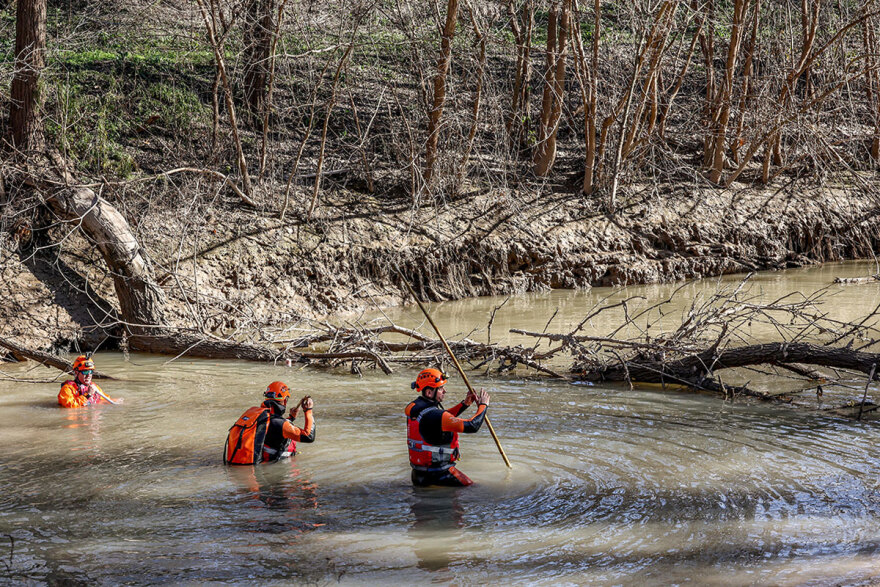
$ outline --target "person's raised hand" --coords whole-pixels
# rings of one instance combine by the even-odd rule
[[[476,394],[474,393],[472,389],[469,389],[465,399],[463,403],[467,406],[470,406],[477,398]]]
[[[313,409],[314,405],[314,402],[310,396],[306,396],[301,400],[302,402],[302,406],[304,410],[306,410]]]
[[[488,405],[490,400],[490,393],[483,388],[480,388],[480,391],[476,395],[476,399],[479,405]]]

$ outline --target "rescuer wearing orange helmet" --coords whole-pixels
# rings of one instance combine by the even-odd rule
[[[413,484],[419,486],[437,485],[448,486],[469,486],[474,482],[455,467],[454,463],[459,460],[459,433],[476,433],[485,419],[490,396],[482,387],[476,395],[469,391],[464,401],[446,411],[441,404],[446,392],[447,376],[437,369],[428,368],[419,373],[412,385],[421,395],[407,406],[405,412],[407,419],[407,441]],[[469,420],[457,417],[475,401],[479,404],[477,411]]]
[[[304,396],[287,420],[283,417],[290,394],[288,386],[282,382],[277,381],[270,383],[264,393],[265,401],[258,407],[253,407],[246,411],[230,429],[224,452],[224,463],[234,465],[249,465],[264,462],[272,462],[294,455],[296,451],[296,442],[312,443],[315,439],[315,423],[312,411],[314,403],[310,396]],[[304,410],[305,426],[301,429],[292,423],[298,412],[300,404]]]
[[[92,378],[95,366],[89,355],[80,355],[74,361],[72,368],[75,374],[75,379],[64,382],[58,395],[58,402],[61,407],[70,408],[75,408],[89,405],[107,403],[121,403],[122,399],[112,400],[103,393],[100,387],[92,382]]]

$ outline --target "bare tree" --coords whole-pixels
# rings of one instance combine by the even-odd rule
[[[572,0],[562,0],[561,4],[556,0],[551,0],[548,12],[548,21],[544,86],[534,159],[534,171],[537,176],[544,177],[548,175],[555,161],[557,149],[556,144],[558,128],[560,122],[563,102],[569,29],[571,25],[570,16]]]
[[[507,0],[509,23],[516,47],[515,77],[512,92],[510,112],[507,121],[507,129],[514,145],[517,149],[522,142],[524,128],[528,121],[529,111],[531,67],[531,51],[532,35],[534,24],[534,5],[532,0],[525,0],[521,8],[517,9],[514,0]]]
[[[723,172],[727,142],[727,131],[732,109],[733,93],[735,74],[738,68],[738,60],[743,34],[744,24],[749,8],[749,0],[734,0],[727,55],[724,72],[721,78],[721,84],[715,88],[715,95],[709,98],[709,135],[706,142],[709,150],[705,159],[709,161],[710,172],[709,177],[714,184],[720,182]]]
[[[225,100],[228,113],[229,121],[237,156],[237,163],[242,180],[242,191],[249,198],[253,194],[253,190],[246,160],[240,137],[232,89],[227,70],[223,49],[222,38],[216,34],[216,23],[218,19],[214,17],[215,3],[210,4],[211,12],[210,16],[204,0],[197,0],[198,4],[206,29],[209,43],[214,54],[216,66],[219,72],[224,90]]]
[[[425,155],[424,179],[427,183],[433,179],[437,157],[442,114],[446,99],[447,83],[447,77],[452,57],[452,42],[455,32],[458,13],[459,0],[448,0],[445,25],[442,31],[440,56],[437,62],[433,85],[433,102],[429,114]]]
[[[263,114],[267,106],[272,53],[277,26],[275,22],[278,0],[249,0],[244,25],[243,61],[244,75],[244,96],[250,120],[255,127],[263,118]]]

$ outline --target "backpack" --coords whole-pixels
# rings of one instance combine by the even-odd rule
[[[263,448],[270,418],[270,409],[263,407],[251,407],[230,427],[224,450],[224,465],[252,465],[260,463],[262,459]]]

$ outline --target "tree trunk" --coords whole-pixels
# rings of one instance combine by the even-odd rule
[[[735,133],[730,142],[729,148],[733,162],[738,165],[740,160],[739,151],[745,141],[742,137],[744,131],[746,114],[751,98],[752,89],[751,80],[753,73],[755,57],[757,52],[758,32],[758,27],[761,2],[756,0],[754,4],[753,17],[749,42],[745,49],[746,56],[742,74],[742,87],[739,105],[739,117]]]
[[[876,54],[878,47],[876,40],[875,24],[872,19],[866,18],[862,24],[863,53],[865,57],[865,80],[864,84],[866,95],[866,101],[872,121],[872,128],[873,134],[870,149],[870,157],[874,164],[880,162],[880,75],[878,75]],[[867,13],[867,4],[862,10]]]
[[[596,118],[598,98],[597,90],[598,82],[598,58],[600,35],[600,6],[601,0],[594,0],[593,8],[594,14],[592,37],[592,48],[589,64],[580,33],[571,35],[576,54],[575,59],[575,73],[579,80],[582,93],[584,116],[585,149],[584,170],[584,179],[582,185],[582,192],[584,196],[590,196],[595,189],[596,177],[595,171],[596,155],[596,135],[597,129]],[[575,16],[572,20],[572,30],[581,31],[580,20]]]
[[[723,351],[713,349],[680,360],[667,362],[648,360],[644,361],[632,360],[611,366],[600,373],[590,372],[580,374],[585,379],[595,378],[616,381],[627,380],[658,383],[679,381],[690,383],[721,369],[763,364],[787,365],[794,363],[855,370],[866,374],[870,373],[873,365],[880,365],[880,354],[807,343],[769,343],[728,349]]]
[[[52,208],[62,219],[81,223],[82,230],[100,251],[112,275],[122,318],[130,335],[136,335],[148,332],[150,328],[164,325],[164,294],[152,278],[149,261],[124,217],[109,203],[96,195],[91,189],[75,186],[73,178],[59,154],[51,152],[50,159],[57,172],[68,187],[56,190],[47,200]]]
[[[249,122],[252,127],[257,127],[263,117],[263,113],[268,106],[268,85],[273,42],[275,31],[275,17],[277,0],[252,0],[248,8],[244,31],[244,92],[245,102],[249,115]]]
[[[451,60],[451,44],[454,36],[458,11],[458,0],[448,0],[446,21],[441,40],[441,54],[437,64],[437,72],[434,79],[433,90],[433,105],[429,114],[428,135],[425,150],[425,159],[424,178],[425,182],[429,182],[433,179],[438,150],[440,123],[446,96],[447,76]]]
[[[479,41],[479,57],[476,75],[477,79],[472,111],[472,119],[470,129],[468,135],[465,149],[457,175],[456,186],[460,183],[461,178],[466,175],[469,158],[472,151],[474,140],[477,133],[486,66],[487,54],[487,39],[484,31],[480,26],[474,9],[469,10],[475,36]]]
[[[46,29],[47,7],[46,0],[19,0],[17,4],[16,21],[15,61],[11,90],[10,120],[12,144],[14,148],[20,151],[39,151],[44,143],[42,124],[40,113],[43,101],[43,96],[39,86],[44,64],[44,56],[46,45]]]
[[[585,164],[585,175],[583,185],[583,194],[590,195],[595,189],[597,177],[595,172],[596,168],[596,146],[598,91],[598,58],[601,35],[601,0],[594,0],[594,25],[591,55],[589,105],[585,114],[586,149]]]
[[[700,33],[699,38],[704,60],[706,75],[706,87],[703,114],[704,125],[707,131],[703,138],[704,149],[703,160],[704,167],[709,167],[711,162],[712,130],[713,126],[712,119],[713,105],[716,101],[716,86],[714,66],[715,18],[715,5],[714,0],[709,0],[706,4],[706,31]]]
[[[547,50],[545,80],[541,115],[534,161],[534,173],[540,177],[546,177],[552,168],[556,154],[556,139],[563,101],[568,37],[570,26],[570,14],[571,0],[562,0],[561,13],[556,2],[552,3],[548,15]]]
[[[534,19],[534,8],[531,0],[526,0],[519,15],[514,8],[514,0],[508,0],[507,5],[510,25],[517,47],[516,71],[513,88],[510,117],[506,124],[512,147],[519,151],[524,139],[524,127],[528,124],[529,114],[529,83],[531,76],[531,58],[530,54],[532,34]]]
[[[219,72],[223,87],[233,138],[236,148],[238,167],[242,177],[242,186],[244,194],[249,198],[253,194],[253,190],[243,149],[238,130],[238,124],[232,94],[232,90],[227,73],[221,40],[217,38],[213,17],[209,18],[208,12],[203,0],[197,0],[207,31],[208,39],[215,57],[215,64]],[[246,199],[246,203],[253,204]]]
[[[727,56],[722,84],[713,107],[714,111],[711,118],[714,124],[711,133],[709,158],[711,162],[710,169],[710,181],[716,184],[720,182],[723,173],[727,141],[726,136],[730,117],[733,92],[734,76],[737,66],[739,50],[743,34],[743,27],[748,10],[749,0],[735,0],[733,8],[733,17]]]

